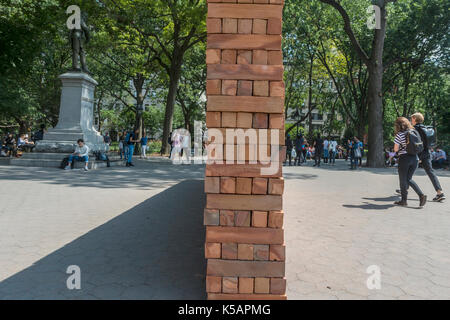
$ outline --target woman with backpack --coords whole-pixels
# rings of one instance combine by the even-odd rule
[[[419,187],[412,179],[415,172],[418,166],[418,157],[415,146],[411,144],[415,141],[421,140],[418,133],[411,124],[405,117],[399,117],[395,122],[395,128],[394,151],[399,155],[398,166],[398,170],[401,194],[401,200],[394,203],[396,205],[403,206],[407,206],[407,198],[409,186],[418,194],[420,202],[418,206],[422,207],[426,204],[427,196],[423,194],[423,193]]]

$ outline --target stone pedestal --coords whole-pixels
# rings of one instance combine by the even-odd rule
[[[99,133],[93,126],[93,118],[94,92],[97,82],[87,74],[82,72],[69,72],[61,75],[62,87],[59,121],[57,126],[44,135],[44,139],[38,142],[35,151],[38,152],[63,153],[69,153],[73,152],[78,139],[83,139],[92,152],[97,150],[106,151],[106,145],[103,141],[103,137]]]

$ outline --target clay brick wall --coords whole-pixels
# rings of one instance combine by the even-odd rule
[[[282,159],[278,158],[276,164],[278,172],[268,175],[261,175],[262,163],[230,164],[206,164],[205,189],[207,200],[204,216],[206,231],[205,256],[207,260],[206,288],[209,299],[286,299],[285,256],[282,198],[284,183],[282,176]],[[207,107],[206,124],[209,129],[220,129],[223,133],[228,128],[256,129],[257,135],[267,132],[270,140],[270,130],[278,130],[279,136],[278,144],[266,146],[269,155],[271,148],[281,148],[284,144],[284,98],[283,65],[281,42],[283,0],[208,0],[207,38]],[[249,150],[258,150],[262,147],[246,144],[245,149],[245,160],[249,160]],[[224,157],[229,153],[223,145]]]

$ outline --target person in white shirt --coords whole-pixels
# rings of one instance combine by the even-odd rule
[[[323,157],[324,159],[324,163],[328,163],[329,155],[329,142],[327,138],[326,137],[323,143],[324,153]]]
[[[336,140],[334,139],[332,139],[329,143],[329,163],[333,165],[335,165],[335,160],[336,156],[337,148],[338,145]]]
[[[85,144],[83,139],[78,139],[77,144],[78,144],[75,149],[74,153],[69,156],[68,164],[65,168],[65,170],[69,170],[71,169],[71,165],[73,160],[82,161],[86,162],[85,163],[84,171],[88,171],[89,152],[89,148]]]
[[[437,168],[442,168],[444,164],[444,163],[447,159],[447,157],[446,152],[442,149],[438,147],[436,150],[434,160],[432,161],[433,165]]]

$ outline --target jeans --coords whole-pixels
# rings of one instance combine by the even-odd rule
[[[441,190],[442,190],[440,183],[436,175],[432,166],[431,158],[429,154],[424,156],[421,159],[423,168],[429,177],[436,191]]]
[[[322,150],[318,149],[320,150],[316,150],[315,157],[315,165],[320,166],[321,159],[322,155]]]
[[[295,165],[300,166],[303,161],[303,155],[302,150],[296,150],[296,154],[297,154],[296,158],[294,160],[294,167]]]
[[[400,187],[401,190],[402,200],[407,200],[408,190],[410,186],[420,197],[424,194],[419,187],[412,179],[415,172],[418,166],[418,157],[414,155],[403,154],[399,156],[398,170]]]
[[[334,151],[330,151],[329,153],[329,157],[330,163],[331,163],[335,164],[336,152]]]
[[[286,158],[286,162],[289,158],[289,165],[290,167],[292,165],[291,161],[292,163],[292,149],[288,150],[290,149],[287,149]]]
[[[358,166],[358,159],[360,158],[357,158],[352,155],[350,156],[351,168],[352,169],[356,169]]]
[[[83,162],[88,163],[89,157],[87,155],[83,156],[76,156],[71,154],[72,155],[69,155],[68,163],[69,162],[70,164],[73,160],[80,161],[85,161]]]
[[[127,154],[127,163],[132,163],[132,158],[134,151],[134,145],[128,145],[127,150],[128,151]]]
[[[439,169],[440,168],[442,168],[445,161],[445,160],[441,158],[442,159],[437,160],[433,160],[432,163],[435,167]]]
[[[141,145],[141,156],[145,158],[146,156],[147,146],[145,145]]]
[[[324,159],[324,163],[328,163],[329,153],[328,149],[325,149],[324,152],[324,156],[323,154]]]

